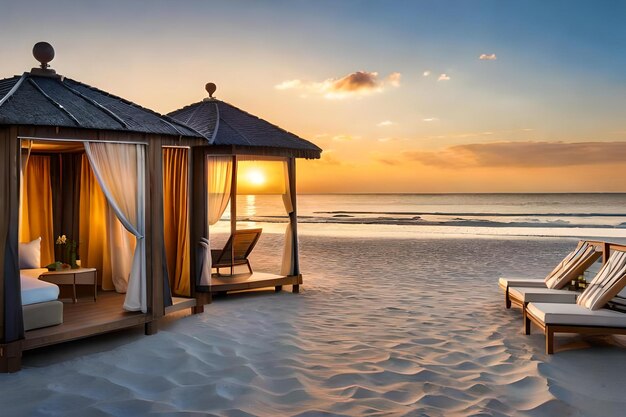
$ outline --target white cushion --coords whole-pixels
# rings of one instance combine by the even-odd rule
[[[544,279],[540,279],[523,277],[499,277],[499,283],[500,287],[504,288],[517,286],[518,287],[522,286],[527,287],[541,287],[545,288],[546,287]]]
[[[56,300],[59,295],[59,288],[57,285],[37,279],[40,274],[47,271],[46,269],[35,269],[31,270],[20,270],[22,306]]]
[[[525,302],[536,302],[559,303],[576,303],[576,297],[580,294],[574,291],[562,290],[558,290],[543,288],[509,287],[509,293],[510,297]]]
[[[562,325],[596,326],[603,327],[622,327],[626,328],[626,314],[611,310],[606,309],[592,310],[582,307],[576,304],[556,303],[529,303],[526,310],[545,324]]]
[[[41,267],[41,237],[40,237],[28,243],[19,243],[19,269],[33,269]]]

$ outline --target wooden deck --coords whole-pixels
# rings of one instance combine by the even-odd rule
[[[294,292],[298,292],[298,287],[302,282],[302,275],[290,276],[283,276],[260,272],[252,273],[239,273],[232,276],[212,274],[210,290],[211,294],[226,293],[232,291],[238,291],[263,288],[274,287],[278,290],[282,289],[283,285],[294,285]]]
[[[149,321],[149,316],[140,312],[128,312],[123,310],[124,294],[119,294],[113,291],[99,291],[96,303],[92,298],[79,298],[77,304],[64,302],[63,324],[44,328],[27,331],[23,343],[23,350],[27,350],[82,338],[145,324]],[[167,314],[194,307],[197,301],[193,298],[187,298],[173,297],[173,305],[165,309]]]
[[[119,294],[112,291],[98,292],[97,303],[91,298],[79,298],[77,303],[64,303],[64,323],[59,325],[27,331],[23,343],[23,350],[26,350],[59,343],[144,324],[149,321],[149,316],[140,312],[128,312],[123,310],[124,294]]]
[[[23,351],[91,336],[136,326],[150,322],[149,315],[138,312],[128,312],[123,310],[124,294],[119,294],[112,291],[99,291],[96,303],[89,297],[79,297],[77,304],[64,302],[64,323],[59,325],[27,331],[22,346]],[[277,290],[281,290],[283,285],[294,285],[294,292],[298,292],[298,287],[302,282],[302,276],[284,276],[258,272],[251,273],[241,273],[230,276],[214,274],[212,278],[211,294],[223,294],[231,292],[273,287]],[[196,298],[189,298],[173,297],[173,305],[165,309],[165,313],[169,314],[189,308],[193,309],[196,305]]]

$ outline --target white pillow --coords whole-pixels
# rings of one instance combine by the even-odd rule
[[[41,237],[40,237],[28,243],[19,243],[19,265],[20,269],[26,269],[41,268]]]

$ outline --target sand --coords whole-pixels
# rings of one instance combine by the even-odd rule
[[[557,239],[396,239],[341,238],[301,236],[302,267],[306,282],[300,294],[264,292],[218,299],[201,314],[168,321],[157,335],[147,337],[135,330],[27,353],[21,373],[0,376],[0,408],[2,416],[197,416],[204,415],[231,416],[421,416],[490,415],[497,416],[622,416],[626,407],[626,342],[620,338],[558,335],[556,356],[544,355],[544,337],[536,331],[529,337],[521,333],[522,318],[518,310],[505,310],[496,279],[503,274],[540,275],[550,269],[575,243]],[[254,253],[253,264],[259,269],[274,269],[280,242],[277,235],[266,234]]]

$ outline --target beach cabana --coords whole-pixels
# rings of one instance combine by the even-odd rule
[[[296,184],[296,158],[320,159],[321,149],[312,143],[271,123],[212,96],[216,89],[215,84],[210,83],[205,86],[210,97],[170,113],[171,117],[201,133],[209,139],[210,145],[193,149],[193,178],[191,243],[197,250],[193,251],[192,274],[195,279],[195,289],[199,299],[202,293],[209,295],[198,303],[211,302],[211,294],[257,288],[274,287],[279,291],[285,285],[293,285],[293,292],[298,292],[302,281],[299,265],[298,244]],[[289,219],[285,234],[285,243],[282,258],[281,270],[270,273],[252,272],[244,267],[243,273],[234,273],[232,267],[229,275],[211,274],[211,249],[208,245],[210,228],[220,219],[230,202],[230,236],[235,236],[237,228],[238,167],[245,161],[261,161],[282,164],[284,181],[280,193]],[[231,245],[233,252],[230,259],[235,259],[235,245]]]
[[[121,98],[80,82],[59,75],[47,65],[55,56],[50,44],[38,43],[32,51],[41,66],[21,75],[0,80],[0,371],[15,371],[20,368],[22,351],[143,324],[147,334],[157,332],[157,321],[169,311],[196,307],[189,285],[171,281],[168,263],[184,265],[184,261],[167,259],[164,244],[164,222],[188,222],[186,205],[174,214],[170,204],[164,219],[164,198],[171,202],[179,193],[191,165],[184,157],[190,148],[207,144],[206,138],[192,128]],[[65,260],[78,268],[75,258],[80,258],[80,269],[68,269],[47,273],[42,267],[71,251],[75,243],[77,255]],[[74,302],[61,303],[55,298],[70,286]],[[76,297],[77,288],[88,290],[88,298]],[[56,236],[66,235],[65,243],[55,244]],[[183,226],[180,231],[183,242],[187,232]],[[190,296],[172,298],[170,292]]]

